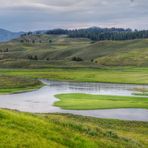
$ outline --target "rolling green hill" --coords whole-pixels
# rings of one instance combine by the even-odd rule
[[[63,35],[28,35],[11,41],[6,43],[0,43],[0,60],[1,62],[0,67],[34,67],[38,64],[38,67],[59,66],[59,65],[64,66],[94,66],[96,67],[101,65],[110,66],[148,66],[148,39],[137,40],[123,41],[107,41],[93,42],[89,39],[77,38],[78,39],[72,38],[68,38],[67,36]],[[78,57],[84,60],[79,62],[75,61],[72,61],[72,57]]]

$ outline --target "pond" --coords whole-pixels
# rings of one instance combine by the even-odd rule
[[[83,111],[71,110],[64,110],[58,107],[53,106],[53,103],[59,99],[53,97],[57,94],[66,93],[81,93],[94,94],[117,95],[130,96],[135,92],[134,89],[137,88],[148,88],[148,85],[137,85],[121,84],[99,83],[89,83],[67,82],[62,82],[56,81],[40,80],[47,85],[37,90],[31,92],[27,92],[18,94],[0,95],[0,108],[14,109],[17,110],[26,112],[37,113],[72,113],[72,114],[88,116],[100,118],[107,118],[118,119],[129,120],[144,121],[148,121],[148,110],[144,109],[117,109],[95,110],[87,110]]]

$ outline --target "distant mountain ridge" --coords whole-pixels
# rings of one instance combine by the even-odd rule
[[[89,28],[75,29],[69,30],[71,29],[60,29],[44,30],[40,30],[25,32],[12,32],[7,30],[1,29],[0,30],[0,42],[10,41],[10,40],[18,38],[23,34],[26,35],[44,35],[42,34],[51,35],[66,35],[70,37],[71,38],[85,38],[90,39],[93,41],[98,41],[111,40],[122,41],[126,40],[143,39],[148,39],[148,30],[133,30],[129,28],[126,29],[122,28],[105,28],[95,27],[91,27]]]
[[[13,39],[20,37],[23,33],[24,35],[24,32],[13,32],[3,29],[0,28],[0,42],[5,42],[10,40]]]

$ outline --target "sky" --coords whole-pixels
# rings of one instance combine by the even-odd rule
[[[70,29],[79,28],[84,28],[93,26],[104,27],[119,27],[137,29],[141,30],[144,29],[148,29],[148,0],[0,0],[0,28],[7,29],[13,31],[28,31],[41,30],[59,28],[66,28]]]

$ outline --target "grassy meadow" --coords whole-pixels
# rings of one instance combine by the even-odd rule
[[[105,147],[123,148],[127,147],[134,148],[139,148],[141,147],[146,148],[148,145],[147,137],[148,139],[148,126],[147,122],[123,121],[118,120],[114,120],[90,118],[65,114],[40,114],[38,115],[5,110],[0,110],[0,147],[4,148],[13,147],[25,147],[34,148],[32,147],[41,148],[53,147],[56,148],[69,147],[73,148],[77,147],[78,148],[87,148],[94,147],[92,148]]]
[[[83,82],[99,82],[118,83],[122,83],[141,84],[148,84],[148,68],[146,67],[137,68],[135,67],[103,67],[101,68],[58,68],[38,69],[0,69],[0,75],[9,76],[16,76],[20,77],[22,76],[28,78],[32,78],[37,79],[42,78],[52,80],[74,81]]]

